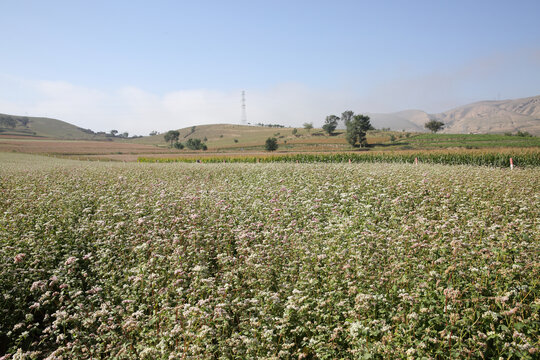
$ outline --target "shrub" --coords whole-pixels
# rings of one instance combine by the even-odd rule
[[[274,137],[270,138],[267,138],[265,145],[265,149],[268,151],[274,151],[278,149],[278,146],[277,139]]]
[[[206,145],[199,139],[197,138],[191,138],[190,140],[189,138],[185,145],[188,148],[192,150],[205,150]]]

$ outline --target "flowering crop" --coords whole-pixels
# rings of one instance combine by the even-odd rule
[[[114,358],[118,359],[287,358],[537,358],[539,353],[540,273],[540,168],[515,170],[466,166],[391,164],[194,164],[92,163],[0,153],[0,357],[36,359]]]

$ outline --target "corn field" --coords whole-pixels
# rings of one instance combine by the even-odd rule
[[[193,155],[169,158],[149,157],[139,157],[138,162],[163,163],[171,162],[232,163],[332,163],[344,163],[348,162],[359,163],[405,163],[412,164],[416,163],[452,165],[469,165],[499,167],[509,167],[511,157],[515,166],[522,167],[535,167],[540,166],[540,149],[527,149],[525,150],[501,151],[430,151],[412,152],[408,151],[396,152],[371,152],[349,153],[312,153],[253,155],[239,155],[229,156],[225,155],[199,156]]]

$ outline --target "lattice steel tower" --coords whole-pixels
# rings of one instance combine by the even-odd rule
[[[245,95],[245,91],[242,91],[242,109],[241,120],[241,124],[246,125],[247,125],[247,117],[246,108]]]

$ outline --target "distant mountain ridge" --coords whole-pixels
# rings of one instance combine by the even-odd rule
[[[489,101],[482,101],[458,107],[442,113],[430,114],[420,110],[405,110],[393,113],[384,114],[378,113],[369,113],[372,125],[379,129],[386,128],[416,132],[426,132],[424,124],[433,118],[446,124],[442,133],[515,133],[519,131],[527,132],[540,137],[540,95],[532,97],[511,100]],[[84,129],[63,121],[49,118],[20,116],[0,114],[0,135],[13,135],[75,140],[112,140],[105,132],[95,132],[89,129]]]
[[[442,113],[429,114],[421,110],[408,110],[387,114],[369,113],[373,126],[377,128],[390,128],[395,130],[418,131],[426,131],[424,124],[431,119],[441,121],[446,124],[443,133],[514,133],[518,131],[526,131],[535,135],[540,135],[540,96],[509,100],[489,101],[481,101],[455,108]]]

